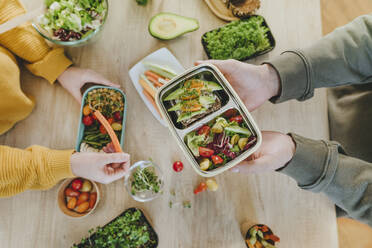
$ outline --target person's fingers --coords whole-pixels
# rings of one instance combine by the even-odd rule
[[[275,161],[273,161],[272,157],[268,155],[256,159],[252,158],[250,160],[246,160],[242,162],[236,166],[229,170],[232,172],[237,173],[249,174],[253,173],[257,173],[269,170],[275,170],[275,166],[274,165]]]
[[[199,60],[195,62],[194,65],[197,66],[201,64],[205,64],[207,63],[212,64],[217,66],[222,64],[223,63],[227,61],[224,60]]]
[[[123,171],[125,170],[121,168],[115,169],[111,168],[113,167],[106,166],[107,168],[107,174],[104,179],[104,182],[102,183],[108,184],[113,182],[122,178],[126,175],[126,171]]]

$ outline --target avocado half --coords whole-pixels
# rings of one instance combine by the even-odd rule
[[[169,40],[174,39],[186,33],[194,31],[199,28],[199,23],[197,19],[186,17],[171,13],[159,13],[151,18],[149,25],[149,33],[154,37],[163,40]]]

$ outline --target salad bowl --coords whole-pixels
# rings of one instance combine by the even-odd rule
[[[60,46],[75,47],[83,46],[95,41],[99,38],[99,35],[103,29],[108,15],[108,0],[102,0],[102,4],[96,8],[102,10],[101,14],[94,12],[96,10],[89,10],[81,9],[78,13],[84,13],[79,16],[76,11],[76,7],[68,7],[77,5],[75,0],[69,0],[64,2],[66,2],[66,6],[62,6],[59,1],[55,1],[47,6],[46,7],[44,13],[33,20],[32,25],[39,34],[50,43]],[[66,24],[60,25],[58,23],[73,23],[69,25]],[[83,16],[89,16],[89,18],[85,17]],[[59,22],[55,19],[61,20]]]

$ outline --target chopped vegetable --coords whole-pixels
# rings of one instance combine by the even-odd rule
[[[201,127],[198,131],[198,135],[209,135],[210,129],[211,128],[207,125],[205,125]]]
[[[155,98],[156,92],[156,88],[151,84],[153,83],[149,82],[147,78],[142,75],[141,76],[141,77],[139,81],[140,84],[148,94],[150,94],[152,98]]]
[[[111,124],[111,126],[113,129],[113,130],[117,131],[121,131],[122,129],[122,125],[119,123],[115,122]]]
[[[94,113],[94,114],[104,127],[109,135],[111,139],[114,146],[116,152],[122,152],[121,146],[119,141],[114,131],[111,127],[111,126],[107,121],[106,119],[99,110],[96,110]]]
[[[211,178],[208,178],[206,181],[207,186],[210,191],[217,191],[218,189],[218,185],[215,179]]]
[[[145,96],[149,101],[155,109],[159,115],[160,116],[162,116],[158,108],[154,99],[148,92],[144,90],[143,93]]]
[[[85,126],[91,126],[94,122],[93,118],[89,115],[85,116],[84,116],[82,121]]]
[[[207,158],[212,156],[214,154],[214,150],[204,147],[199,146],[201,147],[199,147],[199,152],[200,156],[205,157]]]
[[[87,105],[85,106],[84,106],[83,110],[83,114],[86,116],[90,115],[92,112],[91,108]]]
[[[77,198],[75,197],[70,197],[67,203],[67,208],[70,209],[74,209],[76,206],[77,202]]]
[[[221,59],[219,60],[231,59],[244,60],[253,55],[271,48],[271,45],[268,36],[269,29],[264,24],[264,19],[260,16],[255,16],[244,20],[234,21],[218,29],[206,33],[202,38],[207,52],[212,59]]]
[[[255,225],[249,229],[246,235],[246,243],[248,247],[259,248],[275,248],[275,243],[280,241],[280,239],[275,235],[273,233],[266,225],[258,224],[260,225]]]
[[[198,187],[194,189],[194,194],[197,194],[207,190],[207,186],[206,183],[202,182],[198,185]]]
[[[89,203],[90,202],[86,201],[82,203],[75,208],[75,211],[79,213],[83,213],[87,211],[89,207]]]
[[[92,192],[90,195],[89,200],[89,208],[91,208],[91,210],[94,206],[96,202],[97,198],[97,194],[96,192]]]
[[[87,202],[89,199],[89,195],[91,195],[87,192],[82,192],[78,198],[77,205],[79,205],[84,202]]]
[[[88,180],[84,180],[83,183],[82,188],[79,190],[83,192],[88,192],[92,190],[92,183]]]
[[[217,155],[214,155],[211,157],[214,164],[217,165],[222,164],[224,161],[221,157]]]
[[[203,158],[201,162],[199,163],[200,167],[201,170],[206,171],[207,171],[212,164],[210,160],[207,158]]]
[[[80,179],[74,179],[71,184],[72,189],[76,190],[77,191],[81,189],[83,184],[82,180]]]
[[[65,196],[72,197],[78,197],[80,194],[80,192],[71,188],[66,188],[65,191]]]
[[[179,172],[183,170],[183,163],[181,161],[177,161],[173,163],[173,167],[174,171]]]

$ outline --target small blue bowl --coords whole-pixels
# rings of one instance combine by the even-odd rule
[[[124,106],[122,123],[122,127],[120,141],[121,147],[124,148],[125,128],[126,119],[127,107],[127,101],[125,93],[121,90],[117,88],[104,86],[93,86],[86,90],[83,95],[83,98],[81,106],[80,117],[79,128],[77,137],[77,141],[75,149],[78,152],[80,152],[80,148],[82,141],[85,128],[85,126],[82,122],[83,116],[83,109],[85,105],[86,95],[91,91],[95,89],[99,89],[104,88],[115,90],[121,93],[123,97],[124,101]]]

